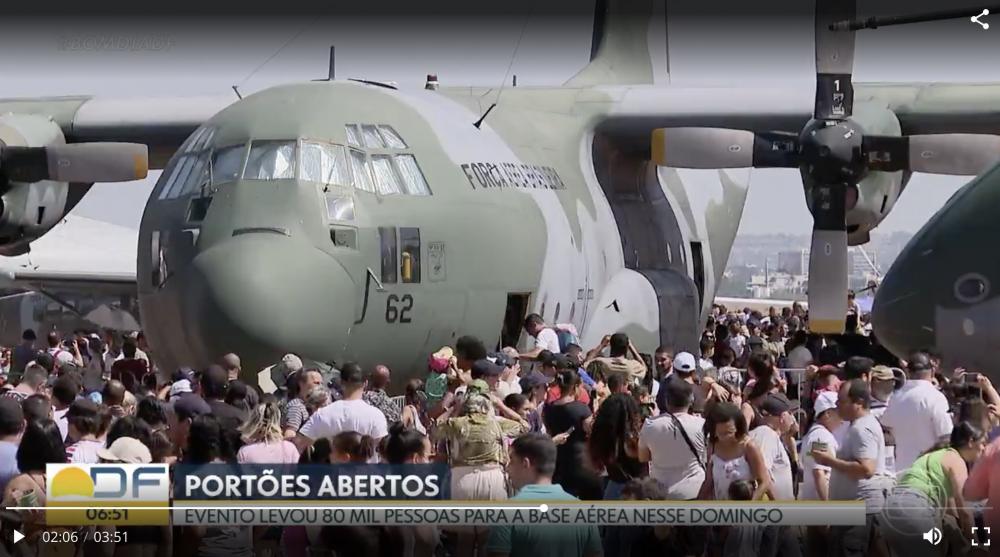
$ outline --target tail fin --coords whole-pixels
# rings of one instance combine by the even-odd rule
[[[565,84],[569,86],[587,86],[603,84],[651,84],[669,81],[669,56],[667,40],[665,0],[596,0],[591,56],[591,62]]]

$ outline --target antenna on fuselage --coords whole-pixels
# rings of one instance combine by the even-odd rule
[[[328,74],[327,78],[321,79],[315,79],[311,81],[335,81],[335,46],[331,45],[329,51],[328,70]]]
[[[491,105],[473,125],[479,130],[482,123],[492,110],[497,106],[509,76],[519,48],[524,36],[528,23],[530,20],[531,12],[526,17],[514,49],[497,95],[496,101]],[[516,75],[514,78],[514,84],[516,87]]]

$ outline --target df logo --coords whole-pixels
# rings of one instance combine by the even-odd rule
[[[167,465],[131,464],[47,464],[47,493],[50,501],[113,499],[117,501],[167,501],[169,497],[169,474]]]

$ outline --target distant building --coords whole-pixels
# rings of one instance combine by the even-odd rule
[[[778,256],[777,271],[783,272],[792,275],[803,275],[808,273],[808,262],[809,250],[795,250],[793,251],[784,251],[778,252]]]

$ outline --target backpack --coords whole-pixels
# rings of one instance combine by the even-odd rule
[[[571,344],[579,345],[579,338],[575,327],[571,324],[557,324],[552,328],[556,333],[558,340],[560,352],[565,353]]]

